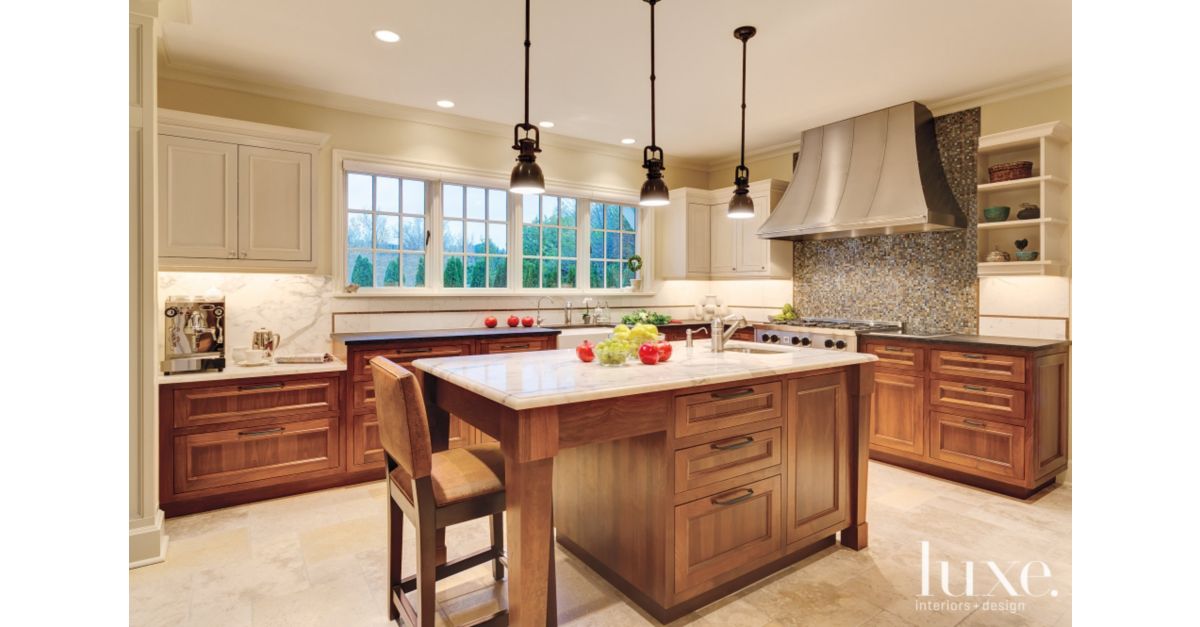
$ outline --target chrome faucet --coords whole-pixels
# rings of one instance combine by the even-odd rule
[[[540,327],[543,323],[543,319],[541,313],[541,306],[543,299],[550,299],[552,302],[556,300],[554,297],[547,295],[543,295],[538,298],[536,307],[537,311],[536,316],[536,326]]]
[[[712,352],[717,353],[724,352],[724,346],[726,342],[730,340],[736,331],[746,325],[746,320],[744,316],[732,314],[727,319],[732,319],[732,323],[727,330],[724,325],[726,320],[720,316],[714,316],[711,325],[711,330]]]

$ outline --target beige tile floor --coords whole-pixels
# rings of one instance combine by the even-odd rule
[[[730,626],[1068,625],[1071,619],[1071,487],[1058,485],[1025,502],[877,463],[871,463],[869,490],[870,548],[859,552],[835,546],[677,621],[677,625]],[[167,562],[130,571],[130,624],[137,626],[182,625],[242,626],[365,626],[386,624],[384,485],[380,482],[307,494],[168,520],[169,549]],[[657,623],[560,546],[557,555],[559,624],[579,626],[653,625]],[[504,586],[493,583],[487,565],[439,582],[439,625],[461,624],[502,600]],[[1034,559],[1048,564],[1050,576],[1031,585],[1041,597],[1011,596],[987,567],[990,559],[1018,589],[1020,568]],[[450,528],[446,537],[451,558],[487,545],[487,528],[482,520]],[[939,561],[950,562],[951,592],[962,593],[966,560],[974,562],[976,596],[992,592],[992,597],[950,598],[940,590]],[[921,543],[930,542],[932,597],[917,599],[921,591]],[[405,573],[412,572],[412,528],[406,530]],[[919,599],[944,604],[940,607],[918,606]]]

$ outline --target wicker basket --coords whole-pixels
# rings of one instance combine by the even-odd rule
[[[1032,176],[1033,163],[1030,161],[1017,161],[993,165],[988,168],[989,178],[991,183],[1027,178]]]

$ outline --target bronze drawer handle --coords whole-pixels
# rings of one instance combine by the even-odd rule
[[[752,388],[745,388],[740,390],[732,392],[715,392],[711,393],[711,397],[715,399],[729,399],[742,397],[754,394],[755,390]]]
[[[406,348],[398,349],[396,353],[401,354],[424,353],[432,352],[433,348],[431,347],[420,347],[418,348]]]
[[[967,353],[961,353],[961,357],[969,359],[985,359],[985,355],[981,354]]]
[[[714,443],[709,446],[712,450],[726,451],[739,449],[752,444],[756,440],[751,436],[745,436],[728,443]]]
[[[973,391],[986,392],[987,388],[983,386],[964,384],[962,387],[967,390]]]
[[[279,389],[285,386],[284,382],[276,382],[274,383],[243,385],[239,386],[239,391],[265,390],[266,389]]]
[[[723,506],[733,505],[747,500],[755,494],[753,489],[746,488],[746,494],[733,498],[725,500],[721,500],[717,497],[713,497],[710,502],[714,505]]]
[[[266,429],[251,431],[239,431],[238,434],[239,437],[243,436],[247,437],[265,435],[284,432],[285,427],[274,427]]]
[[[968,419],[963,419],[963,423],[972,426],[981,427],[985,427],[987,423],[979,420],[967,418]]]
[[[882,350],[889,352],[906,352],[906,350],[902,347],[888,346],[884,346]]]
[[[521,344],[506,345],[499,347],[503,350],[514,349],[526,349],[530,348],[530,343]]]

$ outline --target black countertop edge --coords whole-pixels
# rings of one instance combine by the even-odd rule
[[[864,333],[859,337],[915,342],[933,344],[970,344],[1014,349],[1037,350],[1069,346],[1071,342],[1066,340],[1023,338],[958,334],[925,337],[914,335],[902,335],[887,333]]]
[[[528,336],[558,336],[562,331],[558,329],[541,327],[498,327],[494,328],[438,329],[385,332],[340,333],[332,334],[333,341],[353,345],[405,340],[426,339],[496,338]]]

